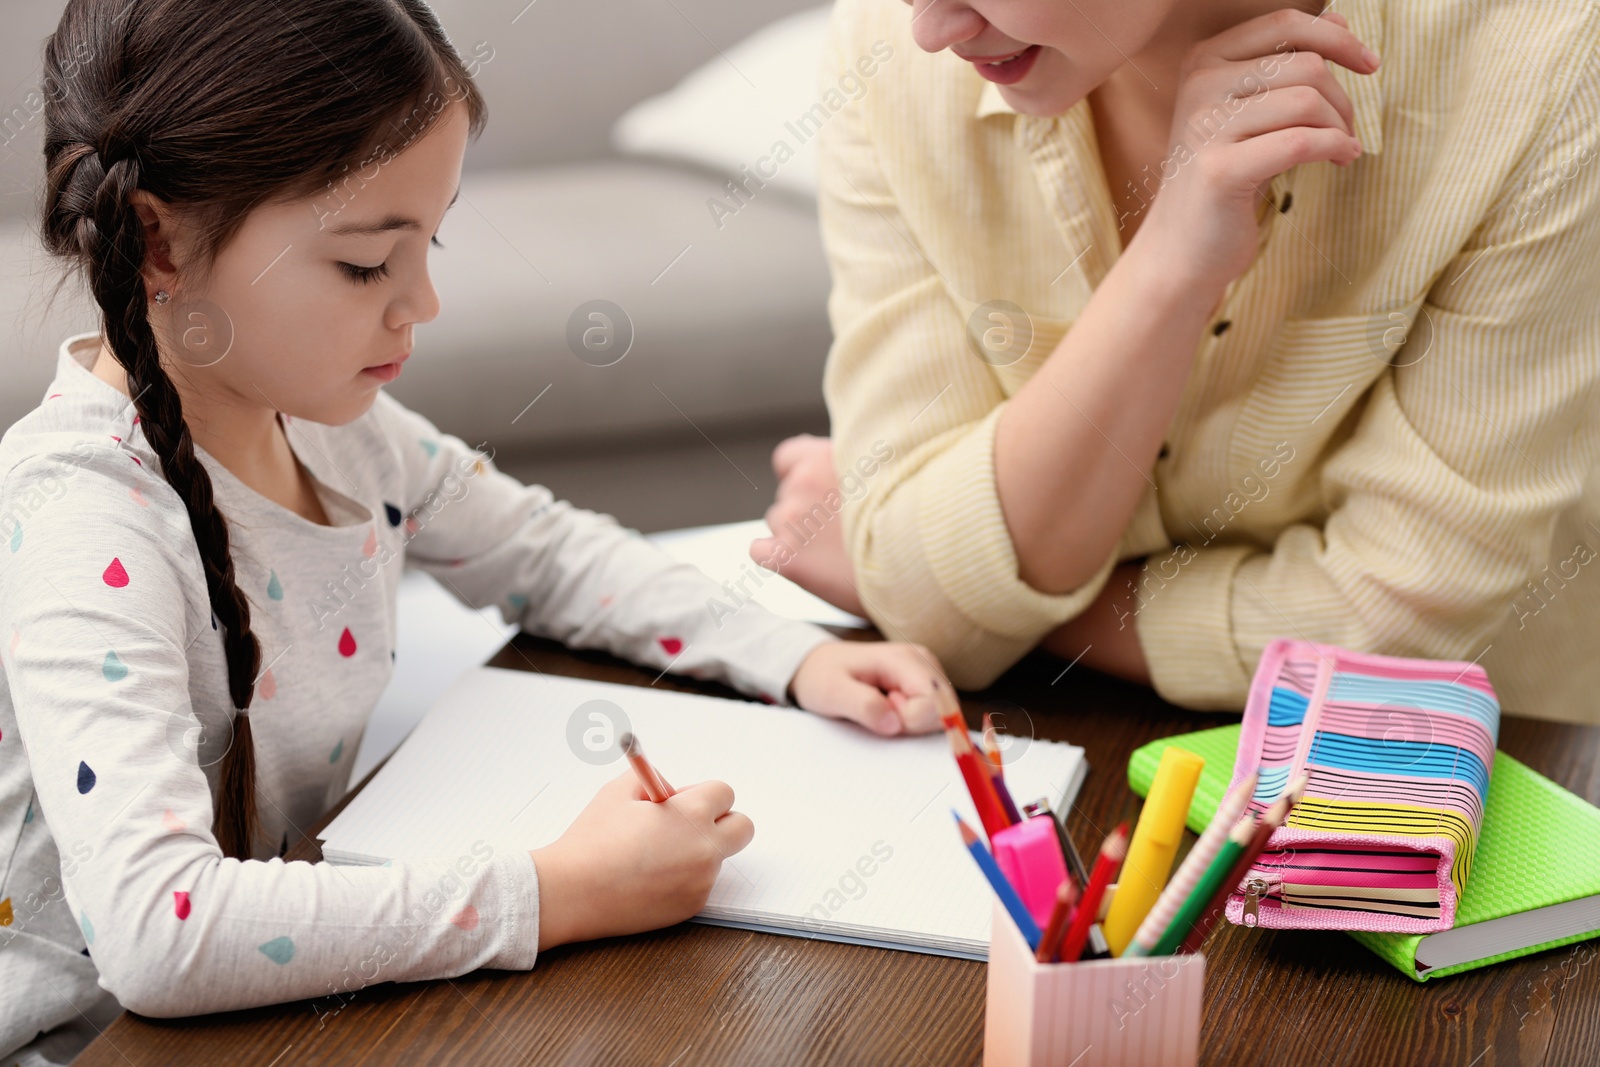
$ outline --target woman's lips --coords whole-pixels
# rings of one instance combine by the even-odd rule
[[[1039,54],[1041,46],[1033,45],[1007,57],[962,57],[972,63],[979,74],[986,79],[999,84],[1013,84],[1027,75]]]

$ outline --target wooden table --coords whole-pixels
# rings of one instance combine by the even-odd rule
[[[307,1002],[183,1020],[149,1020],[125,1014],[76,1062],[84,1067],[202,1064],[273,1067],[308,1064],[588,1065],[977,1064],[983,1053],[985,966],[975,962],[689,924],[651,934],[554,949],[528,973],[481,971],[458,979],[363,989],[334,1015]],[[1206,1064],[1354,1064],[1587,1065],[1600,1063],[1600,966],[1591,966],[1600,944],[1592,942],[1425,984],[1413,983],[1340,933],[1247,931],[1224,924],[1210,939],[1201,1058]],[[1080,850],[1091,856],[1106,828],[1138,809],[1124,777],[1129,753],[1151,739],[1231,721],[1173,708],[1153,694],[1041,654],[1022,662],[989,690],[963,698],[973,724],[984,710],[1005,711],[1008,731],[1081,743],[1093,768],[1068,822]],[[1500,747],[1592,801],[1600,801],[1600,729],[1506,718]],[[518,635],[490,664],[625,683],[649,684],[652,675],[603,654],[569,652],[551,642]],[[668,676],[658,685],[728,695],[728,690]],[[294,845],[289,859],[319,860],[315,841]]]

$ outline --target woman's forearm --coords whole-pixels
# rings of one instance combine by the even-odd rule
[[[1071,329],[1033,377],[1009,401],[997,425],[994,460],[998,493],[1024,581],[1044,593],[1071,592],[1091,578],[1120,538],[1146,486],[1148,475],[1182,394],[1198,342],[1227,285],[1180,277],[1153,242],[1133,241],[1110,270]]]

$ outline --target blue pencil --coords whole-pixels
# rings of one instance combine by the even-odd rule
[[[1019,928],[1031,950],[1036,950],[1042,935],[1038,926],[1013,888],[988,851],[978,839],[976,833],[952,810],[963,840],[984,874]]]

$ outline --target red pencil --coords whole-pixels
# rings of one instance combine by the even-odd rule
[[[1036,961],[1041,962],[1051,962],[1056,959],[1060,941],[1066,927],[1069,915],[1078,896],[1077,886],[1069,873],[1058,886],[1056,900],[1036,952]]]
[[[1235,892],[1265,848],[1273,832],[1286,821],[1289,812],[1303,795],[1309,776],[1303,775],[1293,781],[1258,821],[1250,842],[1236,862],[1180,947],[1179,953],[1197,953],[1216,920],[1225,912],[1228,899]]]
[[[1074,962],[1079,959],[1088,936],[1090,927],[1096,921],[1104,895],[1126,856],[1128,845],[1128,825],[1124,821],[1105,840],[1094,865],[1089,883],[1080,900],[1070,925],[1061,943],[1059,958],[1064,962]]]
[[[987,769],[981,765],[980,757],[968,734],[953,691],[935,677],[931,682],[936,703],[941,709],[941,720],[949,737],[952,750],[979,819],[988,838],[992,840],[995,834],[1011,825]]]
[[[992,841],[996,834],[1010,825],[996,794],[990,777],[979,764],[979,756],[969,743],[963,747],[964,735],[960,730],[953,730],[948,733],[953,754],[986,835]]]

